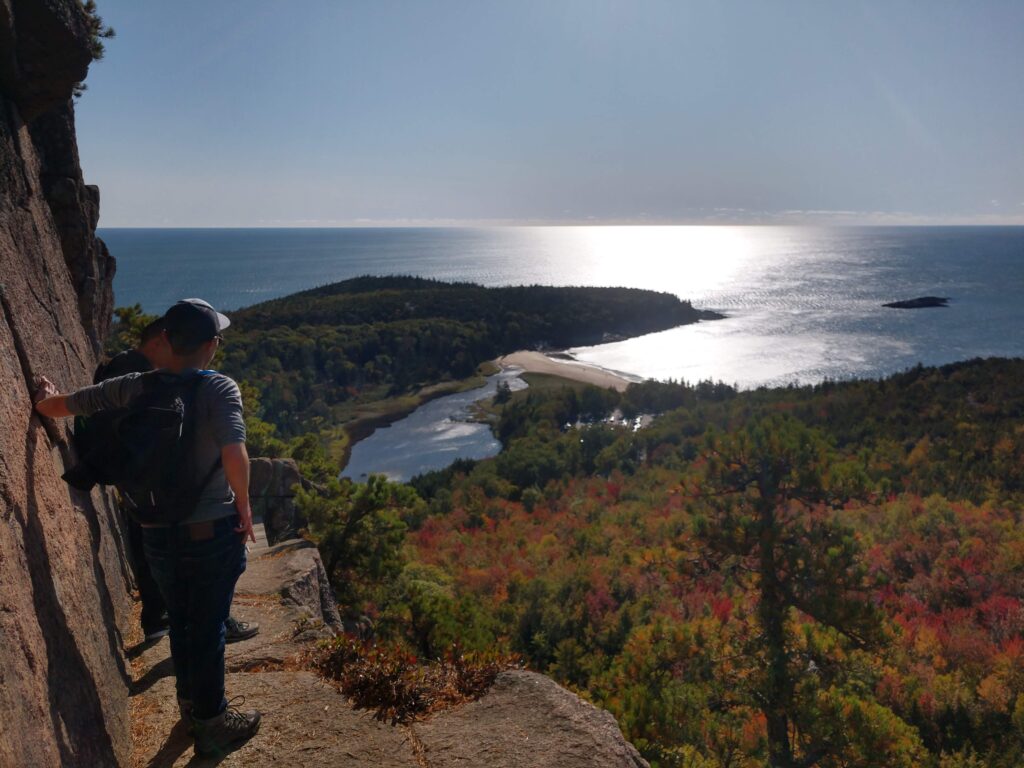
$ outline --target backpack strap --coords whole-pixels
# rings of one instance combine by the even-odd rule
[[[188,406],[191,413],[190,419],[191,423],[190,429],[192,434],[190,439],[194,439],[196,413],[195,412],[195,400],[200,386],[207,375],[215,373],[217,371],[194,369],[186,375],[187,394],[189,399]],[[196,498],[200,497],[217,472],[222,466],[222,458],[219,454],[215,461],[201,481],[196,485]]]

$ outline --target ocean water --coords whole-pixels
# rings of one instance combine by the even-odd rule
[[[147,311],[160,312],[179,297],[200,296],[227,310],[362,274],[409,274],[494,285],[529,284],[629,286],[667,291],[729,317],[606,345],[570,350],[582,361],[641,377],[720,380],[746,387],[884,375],[921,363],[940,364],[977,356],[1022,356],[1024,345],[1024,227],[835,228],[700,226],[672,227],[596,227],[232,230],[103,229],[100,233],[119,262],[114,288],[118,305],[140,302]],[[950,296],[949,308],[898,311],[881,307],[884,302],[924,295]]]

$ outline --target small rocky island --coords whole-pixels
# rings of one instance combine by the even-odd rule
[[[901,300],[881,305],[888,308],[907,309],[913,309],[937,307],[948,307],[950,299],[948,297],[924,296],[906,300]]]

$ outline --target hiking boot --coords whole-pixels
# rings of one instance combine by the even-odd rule
[[[230,705],[218,716],[205,720],[192,718],[195,754],[204,757],[221,757],[244,743],[258,731],[261,721],[261,713],[257,711],[242,712]]]
[[[228,619],[225,622],[225,639],[226,643],[232,643],[251,638],[259,633],[259,624],[242,621],[240,621],[229,615]]]

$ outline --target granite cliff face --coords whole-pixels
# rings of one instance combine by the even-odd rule
[[[130,748],[127,714],[128,676],[118,627],[128,627],[130,607],[119,528],[108,501],[101,494],[72,494],[60,477],[69,458],[68,425],[43,424],[31,411],[31,382],[34,375],[47,374],[64,390],[88,383],[111,309],[113,262],[94,234],[98,211],[98,194],[84,184],[78,162],[70,97],[74,84],[84,79],[90,60],[87,18],[75,0],[0,0],[0,393],[0,654],[0,765],[114,765],[124,763]]]
[[[72,104],[67,101],[36,118],[28,127],[40,164],[41,188],[54,220],[60,240],[61,250],[77,297],[79,314],[94,353],[100,353],[113,311],[112,282],[116,265],[102,240],[95,236],[99,215],[99,190],[97,186],[84,184],[79,163]]]

